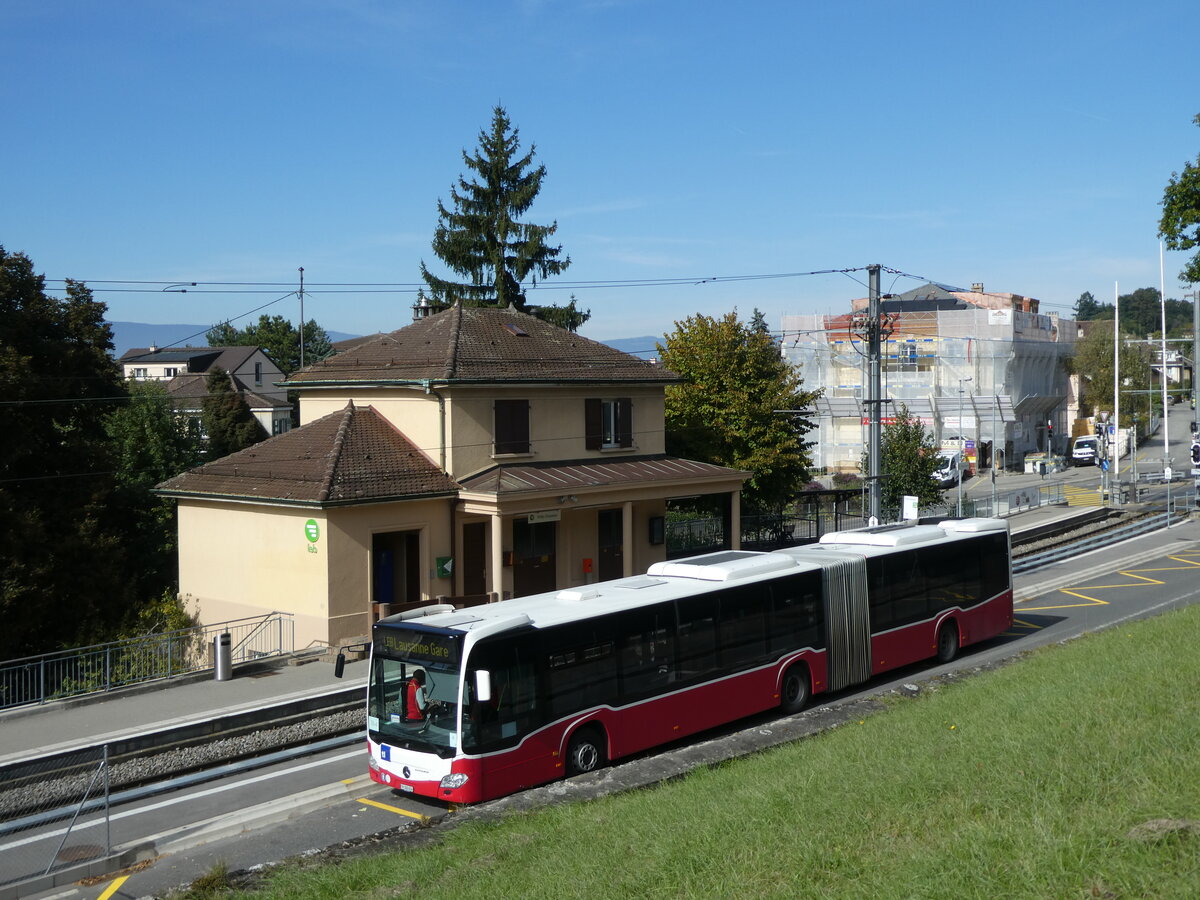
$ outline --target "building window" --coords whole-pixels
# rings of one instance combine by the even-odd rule
[[[176,367],[164,367],[164,377],[169,378],[173,378],[179,374],[179,369]]]
[[[279,435],[288,432],[291,424],[289,418],[275,418],[273,421],[273,435]]]
[[[495,400],[494,405],[494,453],[498,455],[503,454],[525,454],[530,452],[529,406],[528,400]]]
[[[254,365],[254,377],[256,385],[261,385],[262,381],[263,367],[261,362],[256,362]]]
[[[143,367],[135,367],[133,370],[133,378],[141,380],[148,378],[148,369]]]
[[[585,441],[587,449],[593,450],[632,447],[632,405],[630,397],[617,399],[589,399],[585,401]]]

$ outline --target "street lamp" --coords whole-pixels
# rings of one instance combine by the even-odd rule
[[[960,519],[963,515],[962,506],[962,474],[965,457],[965,442],[963,422],[963,414],[964,384],[973,381],[972,377],[958,378],[959,411],[958,418],[959,439],[960,449],[958,462],[957,481],[957,515]]]

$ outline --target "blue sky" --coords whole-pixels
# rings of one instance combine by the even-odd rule
[[[0,245],[29,254],[47,278],[173,282],[279,282],[244,293],[98,291],[114,321],[221,322],[287,294],[301,265],[311,289],[304,313],[332,331],[389,331],[411,321],[412,292],[331,293],[322,283],[416,285],[420,261],[447,275],[429,249],[437,212],[499,102],[548,170],[529,220],[559,223],[558,238],[574,264],[531,296],[532,302],[565,302],[572,292],[594,315],[582,333],[600,339],[664,333],[689,314],[763,311],[776,329],[783,314],[847,311],[849,299],[865,295],[865,272],[653,287],[552,287],[560,283],[787,274],[879,264],[930,280],[1025,294],[1066,315],[1085,289],[1102,299],[1159,283],[1157,223],[1166,180],[1200,151],[1194,71],[1200,7],[1194,0],[1129,2],[755,2],[728,4],[642,0],[514,0],[415,2],[404,0],[5,0],[0,40],[0,82],[5,88]],[[1185,255],[1168,253],[1167,295],[1183,296],[1176,277]],[[299,318],[291,297],[263,311]],[[903,291],[921,282],[885,277],[884,289]]]

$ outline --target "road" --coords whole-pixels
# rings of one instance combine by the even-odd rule
[[[148,867],[85,887],[75,886],[54,892],[55,897],[101,898],[158,896],[221,865],[232,871],[291,857],[447,813],[446,807],[395,794],[370,782],[365,775],[365,750],[344,749],[120,808],[109,823],[114,844],[153,839],[161,855]],[[968,670],[1087,632],[1194,603],[1200,598],[1200,530],[1192,525],[1157,533],[1058,564],[1051,570],[1017,577],[1018,595],[1028,598],[1017,607],[1015,628],[1000,638],[969,650],[947,666],[917,666],[885,676],[857,689],[819,698],[823,708],[849,707],[869,697],[955,670]],[[763,716],[615,767],[616,775],[654,779],[654,769],[672,766],[672,757],[696,752],[697,744],[720,746],[720,738],[751,750],[760,736],[782,731],[781,723],[795,721]],[[0,861],[17,852],[53,853],[54,842],[62,840],[62,826],[53,826],[41,835],[23,835],[20,844],[0,838]],[[103,842],[103,820],[72,833],[65,854],[78,845]],[[1111,559],[1132,560],[1114,572]],[[646,775],[636,775],[637,767],[648,767]]]

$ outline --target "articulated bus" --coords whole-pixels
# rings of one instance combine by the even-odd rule
[[[1003,520],[976,518],[862,529],[824,535],[818,544],[771,552],[728,551],[654,564],[646,574],[458,610],[443,604],[383,618],[373,628],[368,689],[367,728],[371,779],[396,790],[455,803],[476,803],[601,766],[608,762],[777,706],[787,715],[800,711],[814,694],[834,691],[922,659],[952,660],[962,646],[994,637],[1012,626],[1013,606],[1009,532]]]

